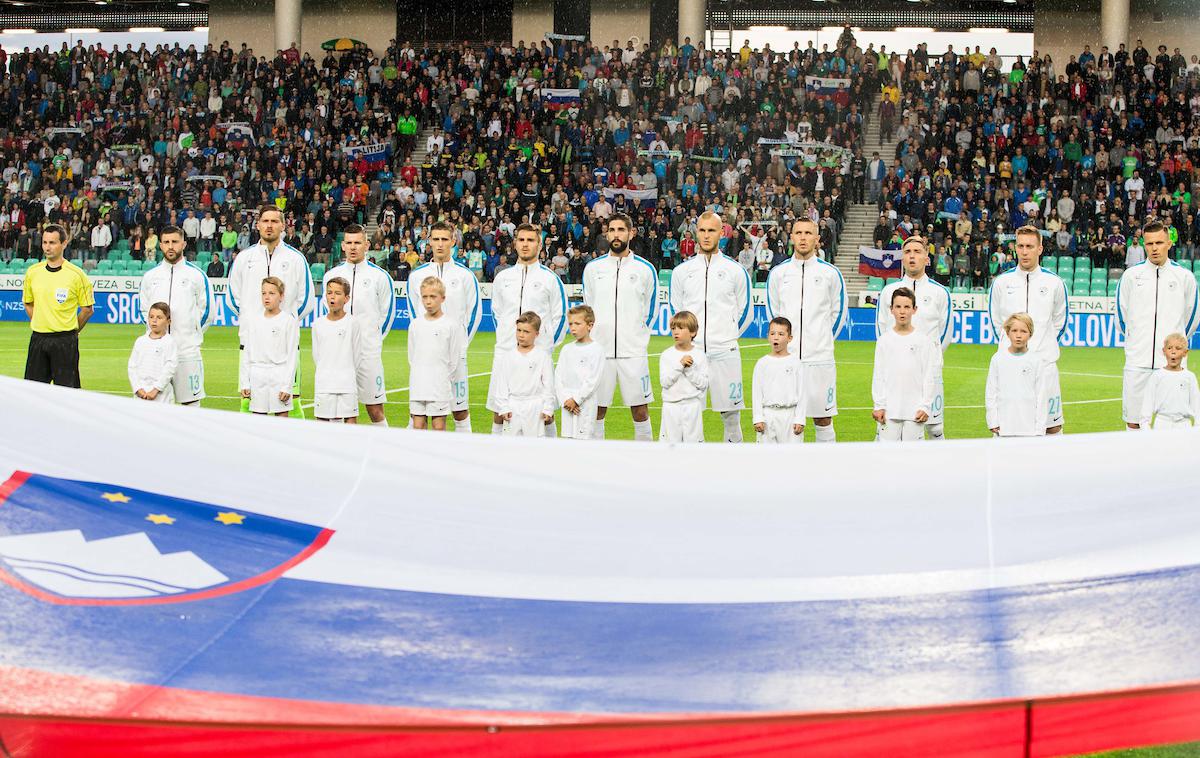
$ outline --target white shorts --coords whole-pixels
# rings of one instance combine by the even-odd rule
[[[740,349],[735,345],[730,349],[708,351],[706,355],[709,369],[709,407],[715,412],[740,411],[745,409],[743,383],[744,382]]]
[[[816,418],[838,416],[836,390],[836,364],[831,362],[814,364],[802,363],[806,410],[805,417]]]
[[[1139,423],[1139,418],[1147,385],[1153,374],[1153,369],[1131,368],[1125,368],[1123,372],[1122,397],[1122,420],[1127,423]]]
[[[360,360],[356,368],[357,390],[357,402],[367,405],[378,405],[386,402],[386,394],[383,364],[381,356],[376,355]]]
[[[314,418],[328,420],[335,419],[358,418],[358,402],[355,393],[319,393],[314,396]]]
[[[761,443],[786,444],[799,444],[803,442],[803,433],[798,435],[794,433],[795,415],[795,406],[789,407],[763,407],[763,418],[765,425],[765,431],[756,435],[756,442]]]
[[[1165,431],[1179,429],[1193,429],[1193,419],[1187,417],[1179,419],[1162,416],[1157,416],[1153,419],[1152,428],[1153,431]]]
[[[452,400],[450,406],[452,412],[469,411],[470,405],[467,360],[467,353],[465,347],[458,369],[452,379]]]
[[[705,403],[701,397],[680,401],[664,402],[662,408],[659,440],[663,442],[681,442],[699,443],[704,442],[702,415]]]
[[[607,408],[613,405],[616,387],[619,382],[622,400],[625,404],[631,407],[650,404],[654,401],[649,369],[648,358],[644,356],[624,358],[606,358],[604,369],[596,396],[598,405]]]
[[[185,359],[180,358],[172,382],[175,401],[181,404],[196,402],[205,398],[203,362],[201,358]]]
[[[541,397],[534,397],[530,398],[511,398],[511,418],[503,424],[503,434],[509,436],[543,437],[545,433],[545,423],[542,419],[543,402]]]
[[[415,416],[436,417],[449,415],[451,411],[452,402],[448,401],[420,401],[414,400],[410,402],[410,415]]]
[[[251,365],[249,369],[250,385],[250,412],[255,413],[264,413],[273,414],[292,411],[294,395],[285,402],[279,401],[279,393],[283,391],[292,392],[294,377],[286,371],[286,367],[270,366],[263,367]]]
[[[944,389],[944,381],[942,373],[939,371],[936,378],[936,388],[934,398],[931,404],[927,425],[931,425],[936,426],[944,423],[944,412],[945,408]]]
[[[908,420],[888,419],[885,423],[879,426],[878,433],[878,440],[884,442],[896,442],[923,441],[925,436],[925,423]]]
[[[1048,389],[1047,428],[1064,425],[1064,416],[1058,368],[1056,363],[1046,367],[1050,372],[1047,384]]]
[[[573,414],[562,408],[559,437],[565,439],[575,439],[584,440],[591,439],[595,428],[597,404],[594,398],[579,404],[579,414]]]

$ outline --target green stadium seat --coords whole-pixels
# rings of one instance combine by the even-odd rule
[[[658,272],[658,282],[660,286],[666,286],[670,284],[673,272],[669,269],[665,269]]]
[[[82,268],[83,264],[83,260],[80,258],[75,258],[70,260],[70,263],[78,267]]]
[[[1046,268],[1052,271],[1056,271],[1058,266],[1058,257],[1053,255],[1046,255],[1041,257],[1041,265]]]
[[[1075,272],[1085,271],[1090,272],[1092,269],[1092,264],[1090,259],[1086,257],[1080,257],[1075,260]]]
[[[8,274],[10,269],[10,263],[6,261],[0,260],[0,274]]]
[[[1090,289],[1090,296],[1095,297],[1106,297],[1108,293],[1108,280],[1093,280]]]
[[[1194,261],[1190,260],[1177,260],[1176,263],[1185,269],[1189,271],[1195,271]]]
[[[1093,284],[1098,282],[1102,283],[1106,283],[1109,279],[1108,275],[1106,271],[1097,269],[1092,272],[1090,279]]]
[[[1118,281],[1110,280],[1108,283],[1107,289],[1106,296],[1115,298],[1119,283]]]
[[[96,269],[96,273],[106,273],[112,270],[114,263],[111,259],[105,259],[98,262]]]
[[[1071,294],[1074,296],[1089,296],[1091,291],[1090,281],[1082,279],[1075,279],[1071,289]]]
[[[1074,259],[1064,256],[1058,259],[1057,272],[1060,276],[1071,276],[1074,271]]]
[[[868,283],[867,290],[870,292],[878,292],[882,290],[884,286],[884,279],[877,277],[868,277]]]
[[[157,264],[157,262],[152,260],[147,260],[142,262],[142,269],[143,273],[147,272],[154,268]]]
[[[319,263],[310,265],[310,269],[314,282],[320,282],[323,280],[326,270],[326,265]]]

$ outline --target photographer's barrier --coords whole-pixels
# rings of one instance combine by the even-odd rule
[[[935,480],[901,487],[903,455],[884,466],[874,445],[732,446],[522,439],[324,424],[163,405],[0,377],[0,739],[11,756],[236,756],[545,755],[968,756],[1057,755],[1200,738],[1200,520],[1192,494],[1200,490],[1200,435],[1190,431],[939,442]]]
[[[1063,346],[1120,347],[1125,343],[1117,328],[1114,298],[1074,298],[1070,299],[1070,317],[1062,342]],[[92,276],[96,301],[95,323],[131,324],[142,322],[138,295],[140,277],[119,276],[115,277]],[[995,340],[986,310],[986,296],[980,294],[952,295],[955,306],[952,341],[961,344],[993,344]],[[27,321],[21,299],[22,275],[0,275],[0,321]],[[850,308],[848,322],[837,338],[849,340],[875,340],[875,312],[862,295],[859,300],[865,305]],[[235,325],[238,321],[229,303],[226,279],[214,279],[213,284],[217,295],[211,326]],[[745,336],[749,338],[765,338],[768,324],[765,289],[756,287],[753,292],[754,321]],[[397,282],[396,287],[396,316],[393,329],[407,329],[410,318],[405,282]],[[659,287],[659,308],[651,326],[654,334],[669,335],[669,309],[667,305],[667,287]],[[483,295],[481,331],[494,331],[490,303],[490,285],[484,283],[481,288]],[[581,298],[579,285],[567,285],[568,296],[574,304]],[[301,326],[310,326],[313,318],[324,312],[324,302],[318,302],[316,311]],[[1193,340],[1193,347],[1200,347],[1200,332]]]

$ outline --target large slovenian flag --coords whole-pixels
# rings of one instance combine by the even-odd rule
[[[541,88],[541,95],[543,106],[548,109],[555,110],[564,109],[580,105],[581,100],[579,89],[568,88]]]
[[[898,488],[893,467],[863,467],[867,442],[813,447],[798,457],[783,446],[663,445],[647,456],[643,443],[526,439],[325,424],[165,405],[0,377],[0,755],[135,758],[170,755],[260,758],[339,755],[642,756],[912,757],[1051,756],[1200,738],[1200,512],[1177,495],[1200,489],[1200,435],[1074,435],[1058,440],[954,440],[940,445],[937,487]],[[1155,459],[1171,480],[1137,479],[1110,460]],[[57,457],[65,428],[86,444]],[[135,455],[151,439],[162,455]],[[1009,460],[1031,462],[1013,477]],[[790,476],[743,476],[750,469]],[[500,467],[455,463],[487,459]]]
[[[859,246],[859,264],[858,269],[859,273],[869,276],[885,278],[899,278],[902,274],[900,250],[885,250],[863,246]]]
[[[831,97],[837,93],[839,86],[848,91],[850,87],[850,79],[831,77],[808,76],[805,79],[806,94],[810,97],[815,97],[820,98],[827,97]]]

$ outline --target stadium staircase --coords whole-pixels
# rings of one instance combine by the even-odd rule
[[[418,136],[412,155],[413,164],[419,167],[423,162],[427,154],[426,147],[427,141],[435,129],[431,126],[425,128]],[[379,209],[384,198],[378,197],[373,199],[369,206],[365,226],[368,240],[373,238],[379,226],[377,219]]]
[[[878,219],[878,206],[873,203],[851,203],[847,207],[844,225],[836,248],[835,263],[843,275],[852,302],[856,302],[858,293],[868,289],[868,277],[858,272],[859,246],[874,246],[873,231]],[[894,138],[887,142],[882,142],[878,116],[878,94],[872,104],[871,118],[866,122],[863,140],[863,154],[869,160],[872,153],[878,151],[882,159],[890,163],[894,156],[898,140]]]

